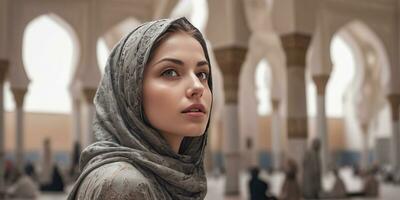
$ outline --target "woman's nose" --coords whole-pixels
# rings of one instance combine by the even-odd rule
[[[190,80],[190,84],[187,90],[187,94],[188,98],[190,98],[197,97],[197,98],[201,97],[204,91],[204,86],[203,84],[197,76],[196,74],[192,75],[191,74]]]

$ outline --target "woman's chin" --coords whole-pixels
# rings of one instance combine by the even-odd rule
[[[189,131],[185,133],[185,137],[198,137],[203,135],[205,130],[203,129],[202,129],[198,131]]]

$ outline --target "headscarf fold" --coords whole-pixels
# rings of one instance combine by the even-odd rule
[[[186,18],[166,19],[146,23],[139,26],[121,40],[113,49],[108,59],[104,74],[94,99],[96,113],[93,124],[93,130],[97,142],[90,145],[82,152],[80,162],[81,174],[67,199],[74,200],[81,183],[89,173],[97,168],[109,163],[122,161],[130,163],[147,177],[152,177],[156,180],[154,190],[159,199],[204,199],[207,187],[203,163],[203,156],[207,139],[208,122],[206,130],[202,136],[189,138],[184,138],[179,153],[174,152],[158,131],[147,123],[143,108],[143,79],[145,66],[148,61],[150,52],[154,43],[168,28],[174,21],[184,20],[191,25]],[[210,63],[203,37],[201,43],[207,61]],[[212,81],[210,76],[208,87],[212,88]]]

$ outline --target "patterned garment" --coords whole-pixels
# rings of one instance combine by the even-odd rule
[[[114,163],[107,164],[92,171],[82,182],[79,188],[76,199],[107,199],[111,200],[118,199],[156,199],[154,192],[151,188],[155,185],[151,183],[149,178],[144,176],[143,174],[130,164],[126,162],[112,162]]]
[[[192,26],[185,18],[174,19],[165,19],[142,24],[121,40],[112,51],[108,60],[104,75],[97,91],[94,101],[96,109],[96,114],[93,124],[93,130],[97,141],[84,149],[81,155],[80,166],[82,172],[69,195],[68,200],[83,199],[111,200],[116,199],[138,199],[142,200],[161,199],[187,200],[192,199],[204,199],[207,187],[203,163],[204,152],[207,139],[208,124],[204,135],[198,137],[184,138],[179,153],[175,153],[157,131],[148,124],[143,112],[142,99],[143,72],[149,56],[150,51],[156,39],[162,35],[172,23],[183,20]],[[200,42],[203,48],[206,59],[210,63],[204,38]],[[212,88],[211,74],[208,84]]]

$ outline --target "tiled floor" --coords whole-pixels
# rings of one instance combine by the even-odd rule
[[[222,177],[218,178],[210,177],[208,179],[208,186],[209,190],[207,195],[206,200],[215,200],[219,199],[230,200],[248,200],[247,191],[247,181],[249,180],[249,176],[243,173],[240,177],[240,185],[241,193],[240,197],[227,197],[223,198],[224,186],[225,179]],[[400,185],[386,184],[381,184],[380,190],[381,194],[379,198],[353,198],[350,200],[400,200]],[[349,192],[353,192],[360,191],[362,186],[361,179],[353,176],[350,169],[341,170],[340,174],[344,181]],[[261,172],[260,176],[261,178],[269,181],[271,189],[271,193],[277,196],[279,193],[284,178],[283,174],[274,174],[270,176],[266,173]],[[326,191],[333,187],[334,180],[332,175],[329,175],[324,178],[323,184]]]
[[[208,177],[208,192],[205,200],[243,200],[247,199],[247,188],[246,184],[249,177],[243,173],[240,177],[240,182],[241,196],[231,197],[224,197],[224,189],[225,179],[222,175],[218,178],[214,177]],[[380,198],[376,199],[367,199],[370,200],[400,200],[400,185],[396,185],[382,184],[380,190],[381,188],[381,193]],[[262,179],[269,181],[271,186],[271,191],[273,194],[277,194],[280,188],[283,181],[283,174],[276,174],[269,176],[265,173],[261,173],[260,175]],[[351,191],[358,191],[361,187],[361,182],[359,179],[352,177],[350,171],[346,170],[342,170],[341,175],[343,178],[347,188]],[[67,194],[51,193],[47,193],[42,195],[39,199],[42,200],[62,200],[66,199]],[[332,186],[333,180],[330,176],[324,177],[324,186],[327,190]],[[351,200],[368,200],[365,198],[355,198]]]

